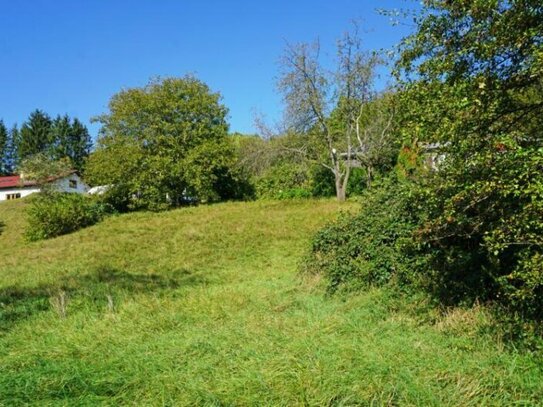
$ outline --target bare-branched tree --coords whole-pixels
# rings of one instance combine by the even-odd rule
[[[353,144],[359,139],[361,110],[362,106],[374,97],[373,84],[375,69],[379,62],[378,55],[363,51],[358,31],[358,27],[355,23],[354,30],[345,34],[338,42],[335,70],[328,70],[323,66],[320,56],[320,45],[318,41],[311,44],[303,43],[295,45],[288,44],[281,61],[282,72],[278,84],[286,105],[285,120],[289,127],[300,133],[315,136],[310,138],[326,152],[320,158],[320,164],[329,169],[334,175],[337,200],[344,202],[353,159],[357,156]],[[331,123],[330,117],[333,110],[341,121],[339,125]]]

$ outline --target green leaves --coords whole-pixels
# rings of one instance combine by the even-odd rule
[[[112,185],[107,195],[124,209],[143,209],[160,210],[183,203],[188,198],[210,201],[221,199],[226,193],[217,191],[219,180],[232,164],[233,150],[228,146],[226,117],[227,109],[220,102],[221,94],[211,92],[208,86],[191,76],[153,80],[145,87],[124,90],[113,96],[109,104],[109,113],[95,118],[102,126],[97,148],[88,161],[87,174],[92,184],[99,185]]]
[[[496,300],[521,312],[527,317],[539,319],[543,318],[540,274],[537,262],[543,252],[543,164],[541,154],[543,143],[543,90],[541,58],[543,23],[543,4],[534,0],[479,0],[446,2],[428,1],[420,18],[417,32],[404,42],[404,52],[398,64],[399,76],[407,80],[401,94],[403,131],[406,142],[438,142],[444,145],[445,159],[438,171],[426,177],[429,193],[426,201],[430,220],[420,227],[417,238],[430,256],[432,267],[428,271],[433,287],[442,299],[451,302],[479,299]]]

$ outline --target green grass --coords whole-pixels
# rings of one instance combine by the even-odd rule
[[[81,232],[42,242],[23,242],[25,200],[0,204],[0,221],[4,222],[0,239],[0,404],[7,405],[256,405],[418,405],[535,405],[543,403],[543,363],[540,355],[513,350],[484,332],[490,318],[483,309],[455,310],[440,316],[421,297],[397,298],[384,288],[346,297],[326,297],[317,278],[300,277],[296,270],[313,231],[338,214],[338,205],[332,201],[231,203],[176,210],[160,214],[138,213],[114,217]]]

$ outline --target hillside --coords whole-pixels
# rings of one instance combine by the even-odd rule
[[[109,218],[103,223],[71,235],[33,244],[23,242],[25,200],[0,203],[0,259],[0,404],[73,405],[118,404],[159,405],[382,405],[531,405],[543,401],[543,367],[538,357],[510,349],[483,331],[488,317],[482,310],[455,311],[443,316],[432,310],[422,298],[396,299],[383,289],[346,297],[326,297],[317,278],[301,278],[296,270],[313,231],[338,214],[338,204],[332,201],[228,203],[157,213],[136,213]]]

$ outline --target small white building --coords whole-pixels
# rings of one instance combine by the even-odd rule
[[[40,188],[35,181],[26,180],[19,175],[15,175],[9,176],[0,177],[0,201],[16,199],[24,197],[36,192],[40,192]],[[68,173],[51,179],[48,182],[52,183],[55,190],[62,192],[70,192],[83,194],[87,192],[89,188],[75,171],[72,171]]]

